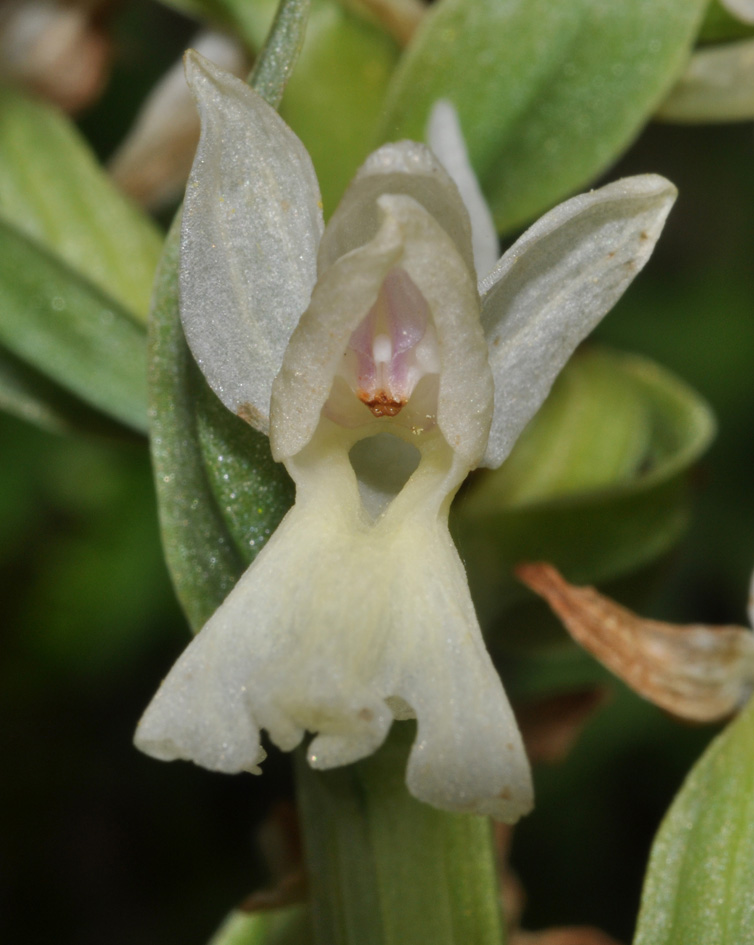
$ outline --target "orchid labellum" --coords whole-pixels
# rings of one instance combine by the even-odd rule
[[[431,149],[408,141],[385,145],[367,159],[324,229],[318,185],[308,154],[298,138],[252,89],[189,52],[186,71],[202,116],[202,137],[184,203],[180,310],[187,340],[210,385],[227,407],[269,435],[274,458],[285,464],[297,487],[295,504],[255,561],[171,670],[139,724],[136,744],[157,759],[190,759],[212,770],[259,772],[261,728],[280,749],[291,750],[309,733],[308,762],[317,769],[345,765],[376,751],[395,719],[416,718],[418,727],[407,770],[408,789],[421,800],[449,810],[483,813],[512,823],[533,805],[530,772],[515,719],[483,642],[464,571],[447,529],[451,499],[472,468],[501,465],[577,344],[615,303],[650,254],[676,194],[672,184],[653,174],[630,178],[565,202],[538,222],[478,281],[497,255],[494,231],[467,159],[454,110],[439,102],[430,122]]]

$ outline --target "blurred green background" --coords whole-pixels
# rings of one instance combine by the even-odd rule
[[[0,755],[5,759],[0,784],[0,939],[77,945],[206,941],[224,913],[266,878],[257,832],[277,799],[292,795],[289,760],[272,751],[262,778],[217,776],[186,764],[162,765],[135,752],[130,743],[135,722],[188,635],[162,560],[148,457],[144,447],[52,436],[6,416],[0,417],[0,552],[3,622],[0,697]],[[651,356],[678,374],[710,402],[718,418],[718,437],[693,475],[694,515],[685,539],[645,585],[643,612],[677,622],[744,623],[749,578],[754,561],[754,490],[752,486],[754,315],[754,136],[750,125],[687,128],[652,124],[604,180],[652,170],[676,182],[681,196],[649,267],[597,332],[599,341]],[[631,935],[649,845],[660,818],[690,766],[714,732],[681,726],[614,683],[614,700],[592,723],[565,764],[536,770],[537,809],[516,831],[512,859],[528,894],[525,925],[595,924],[626,941]],[[185,47],[196,26],[154,3],[134,2],[115,20],[116,69],[102,100],[81,118],[80,126],[104,159],[120,141],[148,89]]]

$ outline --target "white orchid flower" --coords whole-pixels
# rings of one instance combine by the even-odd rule
[[[464,570],[448,531],[448,510],[455,492],[474,466],[501,464],[575,347],[612,306],[650,255],[676,193],[671,183],[652,174],[624,180],[562,204],[527,231],[477,287],[469,216],[456,186],[428,147],[409,142],[385,145],[367,159],[324,230],[319,190],[309,156],[297,137],[251,88],[189,52],[186,71],[202,116],[202,136],[184,204],[180,307],[186,336],[200,366],[223,404],[269,434],[274,458],[283,462],[297,485],[296,502],[258,557],[172,669],[140,722],[135,743],[157,759],[189,759],[214,771],[259,771],[261,728],[280,749],[291,750],[313,732],[307,759],[316,769],[344,765],[375,752],[395,720],[415,716],[419,727],[406,770],[408,788],[417,798],[439,807],[514,821],[532,807],[531,776],[518,728],[481,636]],[[450,148],[460,182],[471,173],[462,144]]]

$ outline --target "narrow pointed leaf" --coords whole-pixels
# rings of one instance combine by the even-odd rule
[[[421,139],[433,102],[447,97],[458,109],[474,167],[490,202],[499,230],[520,225],[600,174],[628,145],[655,110],[685,64],[707,0],[661,0],[643,5],[631,0],[576,0],[566,3],[556,0],[445,0],[434,5],[424,19],[391,82],[379,140]]]
[[[676,797],[661,826],[653,846],[643,893],[634,945],[744,945],[751,942],[754,928],[754,703],[753,699],[737,719],[714,741],[694,768]]]
[[[0,220],[0,343],[15,355],[87,402],[137,430],[146,428],[146,358],[144,329],[117,302],[10,225]]]
[[[46,430],[56,433],[77,433],[121,437],[127,432],[120,425],[109,420],[101,413],[89,407],[80,399],[6,350],[0,347],[0,409]]]
[[[283,467],[272,459],[268,438],[229,413],[197,372],[193,372],[191,387],[200,446],[209,486],[231,536],[245,564],[252,562],[294,501],[294,487]]]
[[[0,99],[0,219],[15,226],[83,277],[111,296],[121,308],[142,319],[146,317],[154,274],[162,245],[162,237],[155,225],[118,191],[101,168],[74,126],[65,116],[48,106],[4,87]]]
[[[678,192],[670,182],[656,175],[643,175],[618,181],[562,203],[527,230],[482,283],[482,321],[490,349],[490,361],[495,379],[495,410],[484,464],[494,467],[501,465],[527,423],[541,406],[555,378],[577,346],[613,306],[648,260]]]
[[[158,271],[150,318],[149,359],[150,436],[161,529],[167,564],[179,599],[194,630],[198,630],[230,591],[243,569],[242,560],[232,541],[213,496],[204,467],[194,412],[194,388],[201,380],[185,341],[179,320],[177,276],[179,222],[177,217],[166,242],[166,249]]]
[[[279,3],[271,29],[275,42],[264,46],[259,55],[250,78],[250,84],[261,97],[273,108],[279,107],[285,89],[292,74],[293,67],[298,60],[303,46],[310,9],[310,0],[295,0],[295,2]]]

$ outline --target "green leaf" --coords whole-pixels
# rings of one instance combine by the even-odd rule
[[[698,40],[703,43],[724,42],[729,40],[754,36],[754,26],[744,23],[737,19],[716,0],[709,4],[699,34]]]
[[[503,938],[490,824],[487,818],[442,812],[410,797],[405,785],[405,770],[408,752],[417,730],[413,722],[396,722],[385,745],[373,756],[356,764],[326,772],[316,772],[308,767],[302,752],[297,753],[297,772],[305,847],[312,889],[315,941],[324,945],[479,945],[501,945]]]
[[[688,497],[685,473],[707,447],[715,428],[708,406],[682,382],[647,359],[599,348],[583,349],[568,363],[543,407],[524,432],[502,469],[480,475],[454,506],[454,525],[468,572],[472,593],[483,624],[494,625],[511,605],[527,597],[522,587],[512,579],[512,569],[518,561],[551,561],[576,583],[612,580],[644,566],[669,549],[683,531],[688,519]],[[510,614],[504,624],[507,637],[513,639]]]
[[[0,348],[0,410],[4,411],[51,432],[122,437],[125,432],[120,426],[107,420],[101,413],[88,407],[85,403],[45,376],[27,365],[8,351]]]
[[[684,66],[706,4],[705,0],[655,0],[651,5],[628,0],[573,0],[567,3],[554,0],[442,0],[430,9],[394,76],[388,94],[380,139],[423,138],[429,109],[438,98],[451,98],[459,112],[472,160],[501,231],[519,226],[594,178],[619,156],[641,129]]]
[[[184,340],[179,315],[177,273],[179,254],[180,213],[167,236],[165,252],[158,268],[149,327],[149,366],[150,438],[161,529],[167,563],[179,599],[194,630],[199,630],[231,590],[243,569],[243,563],[217,506],[205,472],[194,412],[194,390],[203,381]]]
[[[641,905],[634,945],[750,945],[754,940],[754,700],[751,700],[740,716],[714,741],[693,769],[674,801],[660,828],[652,849]]]
[[[245,563],[249,564],[255,558],[294,500],[294,487],[284,468],[272,459],[268,438],[228,411],[197,372],[193,372],[193,399],[202,456],[210,489],[228,530]]]
[[[0,96],[0,219],[14,226],[67,265],[76,273],[110,295],[121,308],[142,319],[146,317],[154,274],[162,246],[162,236],[150,220],[118,191],[101,168],[72,123],[55,109],[4,87]]]
[[[384,31],[332,0],[314,0],[306,39],[299,62],[286,90],[280,113],[301,139],[312,157],[320,185],[326,218],[333,212],[345,188],[371,149],[389,81],[399,57],[398,45]]]
[[[124,308],[67,265],[0,219],[0,344],[18,357],[94,406],[110,414],[130,427],[144,431],[146,426],[146,375],[144,330]]]
[[[499,473],[495,475],[497,500],[510,509],[576,493],[591,492],[630,480],[641,466],[651,446],[651,405],[632,373],[622,369],[624,358],[592,351],[590,355],[581,354],[562,372],[551,395],[542,407],[536,420],[529,425]]]

